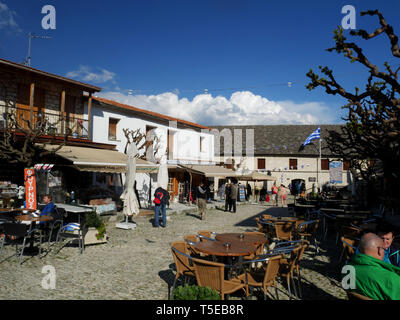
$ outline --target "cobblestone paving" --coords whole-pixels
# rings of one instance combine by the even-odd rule
[[[45,253],[43,258],[24,256],[24,263],[19,267],[16,256],[4,261],[6,257],[14,252],[14,248],[6,246],[0,259],[0,299],[147,299],[151,300],[168,299],[168,290],[174,279],[173,259],[170,250],[170,243],[177,240],[182,240],[184,235],[203,230],[222,232],[257,231],[253,218],[264,211],[276,215],[286,215],[287,208],[274,208],[258,205],[240,205],[236,214],[214,209],[207,212],[207,217],[205,221],[200,220],[196,213],[183,213],[171,215],[166,228],[152,228],[151,217],[147,216],[133,218],[137,225],[136,230],[115,229],[115,221],[109,220],[107,230],[109,241],[103,244],[87,246],[82,256],[77,246],[65,246],[58,254],[54,254],[55,250]],[[303,299],[321,300],[346,299],[346,294],[340,287],[338,279],[339,274],[337,262],[339,253],[334,244],[334,234],[328,237],[329,241],[321,243],[321,250],[318,256],[312,245],[306,252],[302,262],[302,285]],[[42,279],[47,275],[41,271],[45,265],[54,266],[56,273],[56,289],[46,289],[42,288]],[[286,286],[279,285],[279,299],[288,299]],[[240,297],[232,295],[231,299],[239,299]]]

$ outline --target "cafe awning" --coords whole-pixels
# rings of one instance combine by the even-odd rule
[[[59,156],[71,161],[75,168],[81,171],[115,173],[126,173],[127,156],[123,153],[113,150],[100,149],[70,146],[64,146],[55,153]],[[158,170],[158,166],[154,164],[141,159],[137,159],[137,167],[136,172],[156,173]],[[47,145],[45,149],[51,150],[56,147]]]
[[[231,169],[228,169],[221,166],[211,165],[183,165],[186,167],[196,170],[196,171],[203,172],[206,177],[219,177],[221,178],[232,177],[236,176],[236,172]]]

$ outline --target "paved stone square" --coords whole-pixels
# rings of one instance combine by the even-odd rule
[[[210,230],[216,232],[258,231],[253,218],[261,213],[267,212],[276,215],[287,215],[287,208],[273,208],[262,205],[239,205],[236,215],[216,209],[208,210],[206,221],[201,221],[196,213],[176,213],[171,215],[166,228],[152,228],[151,216],[142,216],[133,218],[137,225],[136,230],[126,230],[114,228],[116,221],[121,221],[121,216],[108,222],[107,233],[109,237],[107,244],[87,246],[83,254],[79,253],[78,247],[66,246],[56,256],[50,251],[43,258],[24,256],[24,263],[19,267],[16,256],[3,262],[3,259],[14,252],[14,248],[6,246],[0,261],[0,299],[117,299],[145,299],[151,300],[168,299],[168,288],[172,285],[174,277],[173,260],[170,249],[170,243],[177,240],[182,240],[184,235],[194,233],[200,230]],[[321,250],[318,256],[312,246],[306,251],[301,265],[303,280],[302,286],[303,298],[317,300],[348,299],[338,280],[339,270],[337,263],[339,252],[334,245],[334,235],[330,234],[327,242],[321,243]],[[44,289],[41,282],[46,275],[41,269],[47,265],[54,266],[56,273],[56,289]],[[279,299],[288,299],[285,287],[280,286]],[[233,295],[231,299],[239,299]]]

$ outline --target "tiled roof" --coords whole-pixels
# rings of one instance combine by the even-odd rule
[[[217,130],[221,133],[225,128],[231,131],[232,137],[232,144],[234,144],[234,129],[242,130],[242,144],[243,156],[246,152],[246,129],[254,129],[254,156],[319,156],[319,141],[315,140],[304,148],[304,150],[299,152],[299,148],[309,135],[320,126],[322,143],[321,141],[322,156],[334,156],[327,147],[326,138],[328,130],[332,130],[339,131],[342,125],[250,125],[246,126],[213,126],[212,128]],[[224,139],[220,139],[220,155],[224,155]],[[239,143],[235,144],[239,147]]]
[[[211,128],[198,124],[184,120],[165,115],[148,110],[142,109],[128,105],[119,103],[115,101],[95,96],[92,96],[93,100],[116,107],[131,111],[142,113],[150,116],[153,117],[165,120],[172,121],[176,121],[177,123],[185,125],[190,127],[194,127],[198,129],[211,129]]]
[[[30,72],[55,79],[71,83],[81,87],[86,91],[97,92],[101,91],[101,88],[99,87],[88,84],[68,78],[50,73],[37,69],[20,64],[8,60],[2,59],[0,57],[0,65],[5,65],[22,70]]]

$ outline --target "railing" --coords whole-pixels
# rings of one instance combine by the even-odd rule
[[[33,127],[44,117],[46,126],[43,134],[54,136],[63,136],[70,130],[70,136],[74,138],[88,139],[88,120],[83,119],[83,115],[67,116],[63,117],[56,111],[47,110],[46,112],[40,111],[33,111]],[[7,107],[3,105],[0,105],[0,129],[8,129],[15,130],[28,128],[28,123],[30,115],[29,109],[20,107]],[[10,118],[6,116],[7,113],[12,115],[14,120],[10,120]]]

